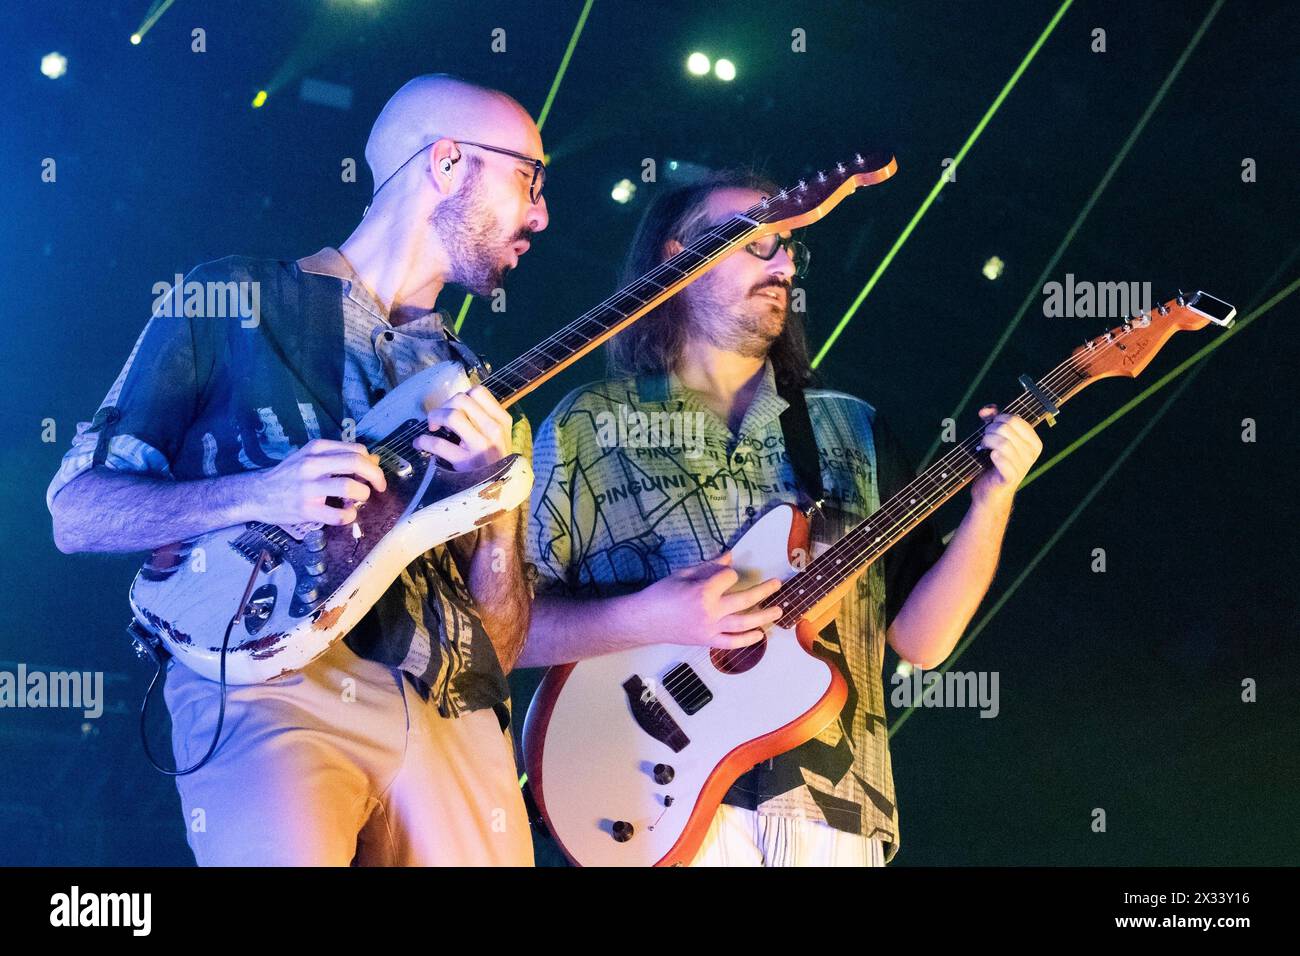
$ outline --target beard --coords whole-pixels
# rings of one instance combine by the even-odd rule
[[[486,203],[481,190],[482,162],[471,156],[471,167],[466,181],[458,192],[441,203],[430,216],[429,223],[447,251],[451,270],[447,281],[459,285],[475,295],[486,297],[502,286],[509,267],[500,260],[505,247],[515,240],[529,238],[532,230],[522,229],[514,236],[507,238],[499,220]]]
[[[744,290],[728,284],[711,272],[681,293],[689,315],[687,327],[687,337],[702,340],[719,349],[752,358],[766,357],[773,344],[785,330],[789,317],[789,286],[778,280],[768,280]],[[763,297],[755,297],[754,293],[767,287],[777,287],[787,290],[787,299],[784,305]]]

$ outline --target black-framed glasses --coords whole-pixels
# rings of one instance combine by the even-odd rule
[[[778,235],[768,235],[746,245],[745,251],[764,261],[771,261],[779,248],[786,248],[795,268],[795,276],[802,276],[806,274],[811,258],[811,252],[805,244],[790,237],[782,237]]]
[[[529,188],[530,202],[534,204],[540,199],[545,180],[545,166],[542,160],[500,147],[469,141],[453,139],[458,145],[468,145],[510,156],[533,165],[533,173]],[[424,144],[407,158],[374,192],[374,196],[395,177],[407,165],[414,159],[428,149],[432,142]]]
[[[533,166],[533,172],[529,187],[530,201],[535,205],[541,197],[544,186],[546,168],[542,159],[538,159],[512,150],[481,143],[456,139],[455,142],[461,145],[469,145],[512,157]]]
[[[791,237],[782,237],[778,235],[767,235],[746,245],[745,251],[764,261],[770,261],[775,255],[777,250],[784,247],[790,256],[795,269],[795,275],[800,277],[806,274],[811,258],[811,252],[805,244]],[[706,232],[714,230],[726,222],[718,223],[700,227],[691,231],[688,237],[679,238],[680,243],[687,244]]]

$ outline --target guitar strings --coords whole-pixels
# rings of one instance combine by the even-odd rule
[[[531,352],[540,352],[552,361],[562,361],[575,353],[573,349],[560,360],[545,354],[544,346],[555,343],[567,348],[559,338],[577,330],[578,326],[589,321],[595,321],[597,314],[612,307],[611,303],[628,294],[628,290],[657,277],[661,271],[671,270],[681,273],[680,278],[733,248],[755,228],[747,220],[753,220],[765,225],[773,221],[767,217],[775,210],[770,199],[755,204],[744,211],[736,214],[701,235],[688,246],[638,279],[614,293],[604,301],[520,356],[490,375],[487,381],[504,377],[513,365],[522,365]],[[682,270],[672,266],[673,262],[689,253],[698,256],[702,255],[694,247],[713,235],[726,241],[716,252],[702,257],[700,261]],[[723,230],[742,224],[746,227],[738,236],[728,239]],[[795,188],[780,191],[778,197],[794,194]],[[516,372],[526,382],[530,380],[529,376]],[[671,281],[669,286],[661,287],[660,292],[670,287]]]
[[[656,292],[645,302],[632,292],[647,283],[658,286],[660,293],[707,264],[730,252],[757,229],[772,222],[768,214],[774,215],[789,197],[805,190],[792,188],[779,191],[775,204],[771,198],[764,199],[703,233],[688,246],[638,279],[612,294],[595,307],[487,377],[483,383],[489,387],[494,383],[501,384],[510,376],[520,376],[525,384],[530,380],[522,370],[527,364],[540,369],[533,356],[539,354],[545,360],[560,363],[575,355],[578,351],[564,342],[564,337],[584,333],[581,328],[591,322],[601,323],[600,314],[614,308],[613,303],[628,296],[640,304],[633,312],[655,299]],[[428,430],[427,421],[410,426],[366,448],[369,452],[378,456],[381,467],[394,468],[401,465],[402,457],[399,451],[414,450],[410,442]],[[284,550],[300,540],[281,525],[268,522],[249,522],[240,537],[251,534]],[[713,238],[724,240],[714,252],[704,253],[697,248]],[[567,353],[559,359],[545,351],[549,345],[557,345]],[[656,280],[671,273],[678,273],[666,286],[660,286]],[[746,227],[729,239],[727,233],[740,224]],[[687,265],[684,260],[688,254],[698,259],[696,263]],[[685,268],[678,268],[676,264],[679,260]],[[597,335],[609,330],[607,325]]]
[[[784,582],[779,590],[764,602],[764,608],[777,603],[783,589],[806,576],[817,562],[825,562],[832,550],[859,547],[864,543],[858,539],[871,531],[878,531],[877,520],[884,517],[892,522],[871,544],[892,537],[898,529],[923,520],[932,502],[942,503],[962,488],[968,478],[986,470],[981,460],[971,452],[984,433],[982,429],[958,444],[938,462],[918,475],[898,492],[882,507],[866,518],[805,568]],[[878,554],[861,563],[870,553],[871,547],[847,562],[840,557],[840,566],[829,572],[830,583],[820,585],[821,596],[809,600],[806,596],[782,605],[782,622],[793,617],[792,625],[779,625],[787,629],[797,623],[804,613],[840,584],[855,577],[882,555]],[[1045,376],[1038,385],[1053,391],[1083,373],[1134,327],[1090,351],[1083,365],[1078,361],[1083,355],[1073,354]],[[726,666],[745,667],[754,656],[765,652],[765,639],[737,648],[704,648],[681,662],[690,667],[701,664],[716,650],[725,655]],[[1037,400],[1026,390],[1001,412],[1014,414],[1031,410]],[[922,480],[927,474],[944,470],[944,464],[949,464],[943,486]],[[691,678],[684,675],[680,679],[665,681],[662,685],[670,694]],[[677,702],[686,710],[702,701],[700,696]],[[1040,404],[1034,414],[1036,425],[1046,413]],[[910,494],[919,486],[929,486],[930,493]],[[900,507],[905,507],[901,515],[890,515]]]
[[[931,486],[931,493],[916,496],[917,505],[908,504],[907,509],[890,524],[882,537],[889,537],[912,521],[919,513],[927,511],[932,503],[943,501],[962,487],[967,477],[984,470],[982,463],[969,453],[969,446],[983,435],[981,431],[965,439],[939,462],[927,470],[940,470],[949,457],[956,457],[959,451],[966,452],[959,468],[955,461],[949,472],[950,476],[960,475],[960,480],[946,478],[944,486]],[[760,641],[738,648],[706,648],[684,663],[688,665],[701,664],[716,650],[726,655],[727,665],[738,667],[747,666],[755,655],[765,652],[764,641]],[[897,511],[899,505],[891,505],[908,497],[909,489],[919,482],[915,479],[891,498],[889,503],[878,509],[832,546],[837,549],[861,533],[864,526],[875,525],[879,518],[891,518],[891,511]],[[805,597],[783,605],[781,622],[793,617],[795,625],[805,612],[817,603],[820,597],[810,600]],[[832,575],[832,584],[824,587],[828,591],[844,581],[855,577],[880,556],[876,556],[865,563],[853,563],[847,568],[837,568]],[[1008,406],[1003,412],[1017,413],[1021,404],[1030,397],[1026,391]],[[808,575],[811,565],[781,584],[783,589]],[[777,604],[781,591],[777,591],[762,606]],[[671,693],[681,682],[665,681],[663,687]],[[686,707],[699,702],[697,698],[679,703]],[[829,549],[814,561],[825,561]],[[925,518],[916,518],[916,523]]]
[[[557,360],[547,355],[552,361],[563,361],[577,352],[561,342],[561,337],[578,332],[581,325],[598,320],[599,313],[613,308],[612,303],[628,295],[640,302],[629,290],[671,272],[679,273],[669,285],[732,250],[755,229],[744,218],[767,224],[766,214],[773,210],[769,201],[767,207],[760,201],[741,213],[736,214],[697,237],[691,244],[638,279],[612,294],[594,308],[551,335],[538,346],[529,350],[489,376],[483,384],[503,379],[508,375],[523,375],[509,370],[529,357],[532,352],[543,351],[547,345],[558,344],[569,351],[567,356]],[[394,469],[403,459],[401,453],[415,451],[410,442],[428,431],[426,421],[415,423],[367,448],[370,453],[378,455],[381,465]],[[252,522],[245,533],[254,533],[283,548],[292,546],[298,539],[279,525],[266,522]],[[713,253],[705,254],[695,248],[712,238],[724,241]],[[680,270],[674,263],[688,254],[700,260]],[[728,238],[726,232],[742,224],[746,227],[738,236]]]
[[[525,383],[531,378],[513,369],[526,363],[532,364],[531,353],[539,352],[552,361],[563,361],[577,352],[562,341],[564,337],[580,332],[580,326],[592,322],[600,322],[598,315],[613,308],[612,303],[629,296],[638,301],[638,308],[646,305],[629,291],[647,280],[654,280],[670,272],[680,273],[671,281],[677,281],[691,272],[729,252],[753,231],[753,227],[743,221],[740,216],[757,217],[761,208],[761,203],[740,214],[737,214],[703,234],[685,248],[638,279],[612,294],[601,303],[487,377],[483,382],[485,386],[495,383],[500,384],[509,376],[522,377]],[[421,423],[395,435],[404,448],[407,439],[417,437],[427,429],[427,424]],[[711,238],[723,239],[725,243],[707,256],[694,247]],[[568,350],[568,354],[559,359],[544,353],[545,347],[553,344]],[[673,264],[689,254],[700,260],[684,270]],[[747,226],[739,236],[728,238],[725,231],[741,224]]]

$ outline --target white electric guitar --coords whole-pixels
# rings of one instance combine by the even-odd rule
[[[358,423],[356,439],[377,455],[387,478],[387,491],[372,494],[349,526],[243,524],[157,549],[136,577],[130,593],[138,641],[158,641],[176,659],[205,677],[237,684],[262,682],[307,665],[355,626],[405,568],[423,552],[512,511],[527,499],[533,478],[528,462],[516,454],[476,472],[454,472],[411,445],[427,428],[427,413],[470,385],[459,363],[447,362],[420,371],[391,392]],[[891,155],[858,156],[736,214],[482,382],[506,407],[710,270],[726,255],[764,236],[789,231],[820,219],[855,189],[888,180],[898,167]]]
[[[986,451],[976,451],[983,429],[961,442],[832,546],[799,568],[795,557],[808,554],[807,522],[802,513],[788,503],[768,512],[735,543],[732,560],[742,589],[775,577],[784,583],[764,606],[781,606],[785,614],[762,641],[744,648],[725,650],[670,644],[648,645],[549,669],[530,706],[524,729],[524,751],[529,781],[548,828],[573,863],[594,866],[682,865],[694,859],[723,795],[736,779],[755,764],[811,740],[835,719],[846,701],[846,681],[813,644],[860,573],[989,466]],[[1200,291],[1135,318],[1076,349],[1067,360],[1038,382],[1022,375],[1025,391],[1003,410],[1036,426],[1045,419],[1052,425],[1060,405],[1091,383],[1110,376],[1137,376],[1175,331],[1232,325],[1235,308]]]

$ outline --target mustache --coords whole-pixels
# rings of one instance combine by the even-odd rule
[[[758,293],[765,289],[774,287],[784,290],[788,297],[792,288],[792,282],[785,281],[776,276],[772,277],[753,286],[750,291],[750,295]]]

